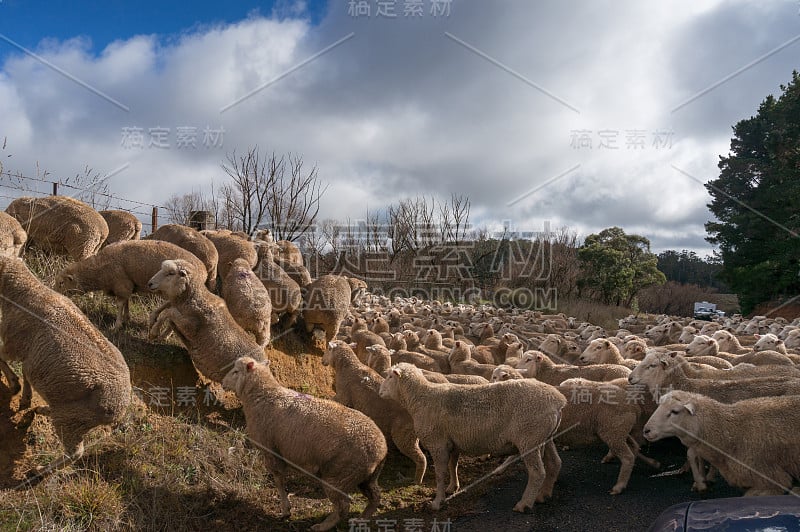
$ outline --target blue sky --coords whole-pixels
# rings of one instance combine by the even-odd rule
[[[308,17],[312,23],[318,23],[324,15],[328,3],[324,0],[309,0],[300,4],[284,0],[268,1],[237,0],[219,1],[195,0],[188,2],[169,0],[164,1],[146,0],[107,0],[85,1],[50,0],[0,0],[0,31],[9,38],[27,48],[35,49],[43,39],[55,39],[61,41],[79,37],[90,38],[94,53],[101,51],[112,41],[128,39],[137,35],[156,34],[166,39],[184,32],[197,30],[205,26],[231,24],[253,15],[287,17]],[[8,44],[3,43],[0,49],[0,58],[9,52]]]
[[[584,236],[615,225],[650,239],[654,250],[687,249],[706,255],[712,248],[704,239],[710,198],[702,184],[718,175],[718,157],[728,152],[733,124],[754,114],[767,94],[776,94],[800,65],[800,17],[797,0],[676,0],[669,2],[565,0],[449,1],[447,13],[432,14],[435,0],[381,0],[396,7],[396,17],[379,13],[378,0],[368,0],[370,16],[352,14],[347,0],[170,3],[109,1],[93,3],[1,0],[0,33],[40,55],[26,55],[0,39],[0,141],[8,140],[1,159],[7,171],[65,179],[81,174],[87,167],[107,178],[113,194],[162,206],[170,196],[217,187],[227,179],[220,166],[229,154],[257,146],[264,152],[300,154],[328,186],[320,207],[320,217],[356,221],[403,198],[421,195],[449,198],[453,191],[470,197],[473,226],[533,232],[563,227]],[[179,143],[180,130],[197,133],[197,147]],[[129,142],[131,127],[144,133],[144,144]],[[412,2],[421,2],[420,16],[403,16]],[[12,194],[13,183],[0,181],[0,198]],[[216,131],[215,143],[203,143],[205,129]]]

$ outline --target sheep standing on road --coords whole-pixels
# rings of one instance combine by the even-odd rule
[[[744,400],[730,404],[725,404],[699,394],[675,390],[663,396],[658,407],[644,427],[645,438],[654,441],[676,435],[688,449],[694,481],[693,490],[706,491],[706,478],[703,473],[698,458],[706,461],[716,468],[730,485],[746,489],[745,495],[779,495],[791,489],[793,480],[800,480],[800,455],[798,451],[797,434],[800,429],[800,396],[766,397]]]
[[[393,442],[400,452],[412,460],[416,465],[415,482],[421,485],[428,462],[419,445],[419,440],[414,431],[413,421],[407,411],[393,401],[380,397],[379,390],[384,378],[373,370],[360,362],[350,346],[341,341],[329,342],[322,359],[323,365],[332,366],[334,370],[336,395],[333,400],[364,413],[374,421],[389,441]]]
[[[350,505],[349,493],[360,490],[369,501],[361,517],[367,519],[376,511],[380,503],[380,490],[377,481],[387,456],[387,445],[383,435],[373,421],[363,414],[332,401],[302,394],[281,386],[271,373],[268,361],[260,363],[246,356],[237,360],[222,382],[224,388],[235,392],[242,404],[247,425],[247,434],[262,449],[267,468],[273,476],[280,499],[282,518],[290,515],[290,504],[285,485],[285,476],[288,465],[298,465],[304,473],[320,481],[326,495],[334,506],[334,511],[323,521],[311,527],[312,531],[323,531],[331,529],[348,514]]]
[[[236,359],[245,355],[261,361],[264,357],[263,348],[234,320],[222,299],[208,291],[204,285],[206,269],[200,264],[179,259],[164,261],[160,270],[150,279],[148,286],[151,290],[160,292],[169,302],[169,306],[150,315],[150,339],[161,337],[161,331],[168,324],[186,348],[197,370],[206,377],[220,383]]]
[[[557,429],[566,400],[554,387],[530,379],[513,380],[491,384],[470,386],[428,383],[420,369],[410,364],[402,363],[393,366],[380,388],[380,396],[398,401],[410,413],[421,442],[433,457],[436,479],[436,496],[430,505],[434,511],[440,508],[447,492],[456,492],[459,488],[457,471],[459,455],[502,454],[519,453],[528,473],[528,482],[521,498],[513,510],[521,512],[533,507],[534,501],[542,501],[551,494],[562,463],[551,438]],[[448,469],[450,476],[449,486],[444,485]]]
[[[49,414],[56,432],[61,439],[68,457],[57,459],[41,472],[49,472],[71,459],[78,459],[84,452],[84,436],[94,427],[120,422],[131,400],[131,386],[129,370],[119,350],[103,336],[68,298],[46,287],[30,272],[21,259],[0,256],[0,339],[3,345],[0,351],[0,368],[6,376],[15,394],[20,389],[19,380],[5,361],[21,360],[24,379],[23,395],[20,404],[22,408],[30,405],[33,388],[50,406],[37,409],[37,413]]]

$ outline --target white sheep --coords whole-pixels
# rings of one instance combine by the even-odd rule
[[[28,236],[28,240],[43,248],[56,253],[65,253],[75,260],[81,260],[97,253],[108,236],[108,226],[102,216],[95,210],[85,203],[73,198],[62,196],[34,197],[21,197],[14,200],[8,205],[6,212],[18,220]]]
[[[201,262],[190,252],[171,243],[152,240],[129,240],[116,243],[102,248],[98,254],[68,265],[55,279],[55,289],[64,294],[103,291],[117,299],[117,315],[113,329],[117,330],[130,319],[129,302],[132,295],[137,292],[149,292],[148,283],[152,276],[159,271],[164,260],[171,259],[181,259],[202,266]],[[206,274],[204,269],[196,274],[205,282]]]
[[[224,300],[229,311],[238,324],[247,331],[254,334],[257,343],[262,347],[266,346],[270,341],[271,335],[272,306],[268,291],[250,268],[245,258],[238,258],[227,269],[228,274],[222,281],[221,295]]]
[[[263,348],[234,320],[227,308],[223,299],[209,292],[204,285],[205,268],[200,264],[179,259],[163,261],[161,268],[149,281],[148,288],[162,294],[170,304],[165,310],[163,306],[151,315],[149,338],[154,339],[160,337],[162,330],[167,324],[185,346],[197,370],[206,377],[220,383],[237,357],[248,356],[259,361],[264,358]]]
[[[580,377],[597,381],[606,381],[618,378],[627,377],[632,371],[626,367],[614,364],[598,364],[586,366],[577,366],[565,364],[555,364],[547,355],[535,350],[530,350],[525,352],[516,369],[521,370],[526,370],[526,377],[533,378],[552,385],[557,386],[566,379]]]
[[[27,240],[27,234],[17,219],[10,215],[4,212],[0,212],[0,255],[15,257],[21,256],[24,247]]]
[[[351,286],[346,277],[335,275],[323,275],[307,286],[305,290],[302,317],[307,333],[315,333],[315,327],[319,326],[326,342],[332,341],[338,334],[340,325],[348,313],[351,303]]]
[[[606,338],[599,338],[591,341],[578,359],[578,363],[583,365],[588,364],[615,364],[622,365],[631,369],[635,368],[638,362],[634,360],[623,358],[618,348]]]
[[[427,460],[419,445],[419,440],[414,431],[413,421],[407,411],[399,406],[396,402],[379,397],[379,388],[385,378],[359,361],[352,348],[342,341],[330,342],[322,358],[322,364],[334,368],[336,394],[334,400],[348,407],[353,408],[369,416],[381,430],[388,441],[392,441],[400,452],[412,460],[416,466],[414,481],[421,485],[427,466]]]
[[[414,426],[422,444],[432,455],[436,477],[436,496],[430,505],[433,510],[438,510],[443,502],[447,491],[456,492],[459,488],[457,470],[459,454],[475,455],[519,453],[528,473],[528,482],[521,498],[514,507],[515,511],[523,512],[534,505],[534,499],[541,501],[550,496],[562,462],[551,439],[557,430],[566,400],[554,387],[528,379],[473,386],[428,383],[421,370],[409,364],[402,363],[392,367],[380,390],[380,395],[397,401],[408,410],[414,421]],[[449,466],[450,485],[444,484]],[[537,405],[534,411],[520,405]]]
[[[285,485],[285,473],[290,466],[319,481],[326,495],[334,506],[334,511],[326,519],[310,528],[314,531],[323,531],[331,529],[348,514],[350,505],[349,494],[359,489],[369,501],[361,517],[367,519],[379,508],[381,494],[378,479],[387,455],[387,445],[383,435],[373,421],[362,413],[332,401],[303,394],[281,386],[270,371],[269,361],[260,362],[248,357],[243,357],[236,360],[222,382],[224,389],[233,391],[242,403],[247,426],[247,435],[262,450],[267,469],[272,473],[280,499],[282,518],[290,515],[290,504]]]
[[[666,391],[677,389],[700,393],[724,402],[732,402],[755,397],[773,395],[800,394],[800,379],[788,377],[761,377],[731,380],[703,379],[704,378],[692,379],[686,373],[682,359],[677,352],[663,352],[652,349],[641,363],[631,373],[628,378],[631,384],[645,384],[656,400]]]
[[[106,239],[103,245],[109,245],[117,242],[129,240],[139,240],[142,228],[142,223],[135,215],[130,212],[122,210],[101,210],[99,213],[107,223],[109,231]]]
[[[71,300],[43,285],[28,269],[20,258],[0,256],[0,341],[0,368],[6,376],[14,394],[20,390],[19,380],[6,361],[22,361],[24,384],[20,407],[25,409],[31,404],[32,390],[36,390],[49,406],[38,408],[36,412],[50,416],[56,433],[61,439],[67,455],[54,461],[46,468],[37,472],[43,474],[51,471],[70,460],[80,458],[84,451],[84,438],[87,432],[97,426],[117,423],[121,420],[131,400],[131,386],[129,369],[120,351],[105,338]]]
[[[800,429],[800,396],[768,397],[749,399],[729,404],[725,404],[699,394],[675,390],[663,396],[658,407],[645,426],[644,435],[650,442],[675,435],[688,448],[694,481],[693,490],[706,491],[706,479],[697,459],[705,460],[718,470],[728,484],[747,490],[745,495],[779,495],[791,489],[793,480],[800,480],[800,455],[797,451],[797,434]]]

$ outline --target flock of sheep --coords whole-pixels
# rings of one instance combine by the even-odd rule
[[[178,225],[163,226],[146,239],[139,239],[141,223],[125,211],[97,211],[73,198],[53,197],[15,199],[0,217],[0,340],[0,367],[13,394],[23,390],[19,408],[30,407],[33,388],[47,404],[35,413],[49,416],[67,454],[34,474],[41,476],[82,455],[85,435],[91,428],[120,422],[132,399],[130,373],[123,357],[67,296],[73,293],[100,291],[117,298],[116,330],[129,320],[129,299],[134,292],[158,292],[165,300],[149,317],[149,339],[160,342],[172,333],[185,347],[199,373],[235,393],[242,404],[249,438],[261,448],[278,493],[283,517],[291,512],[284,474],[294,468],[316,476],[335,510],[311,530],[329,530],[349,514],[350,494],[359,490],[369,501],[361,517],[368,518],[380,507],[379,477],[391,443],[416,465],[414,482],[422,483],[428,465],[425,450],[433,460],[437,488],[431,508],[438,511],[448,495],[459,491],[458,460],[460,455],[508,456],[497,472],[518,461],[527,469],[527,484],[514,510],[525,511],[552,495],[562,465],[557,449],[604,443],[609,449],[602,461],[620,460],[619,476],[609,492],[617,495],[626,488],[636,459],[656,469],[660,463],[642,454],[641,443],[676,435],[685,446],[694,490],[704,491],[717,473],[749,495],[784,493],[800,478],[800,454],[795,434],[800,426],[800,320],[731,317],[703,323],[663,315],[646,325],[633,316],[620,320],[618,331],[610,331],[558,314],[397,298],[393,300],[367,292],[366,283],[352,277],[324,275],[312,280],[296,247],[288,241],[274,242],[267,231],[253,237],[224,230],[200,231]],[[285,388],[273,375],[264,351],[274,332],[294,327],[326,346],[322,361],[334,371],[336,396],[330,401]],[[44,285],[19,258],[27,241],[75,260],[56,276],[55,291]],[[24,386],[7,362],[21,360]]]

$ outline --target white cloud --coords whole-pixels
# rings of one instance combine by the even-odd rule
[[[323,199],[321,217],[355,218],[407,196],[461,192],[472,198],[474,223],[492,224],[511,219],[518,228],[569,225],[585,235],[615,224],[650,237],[656,250],[680,245],[701,251],[710,249],[703,241],[709,196],[702,186],[672,169],[677,165],[704,182],[716,175],[717,155],[727,152],[731,124],[754,113],[758,102],[790,77],[793,53],[778,53],[673,114],[673,106],[792,36],[796,20],[786,21],[786,6],[775,2],[752,10],[738,3],[682,1],[665,4],[555,4],[454,2],[450,17],[413,19],[349,18],[346,3],[332,2],[321,24],[313,27],[305,17],[305,2],[285,2],[267,19],[256,14],[235,24],[198,27],[177,36],[140,35],[94,51],[85,37],[58,42],[44,38],[36,53],[131,109],[127,112],[26,55],[13,51],[0,69],[0,137],[7,135],[14,168],[30,175],[37,161],[56,176],[75,175],[87,164],[104,173],[130,162],[130,166],[110,181],[114,194],[162,205],[168,196],[224,179],[219,166],[228,151],[258,144],[267,151],[300,153],[330,185]],[[170,127],[170,149],[125,149],[121,144],[123,127]],[[446,30],[579,110],[579,114],[444,35]],[[220,109],[275,79],[351,32],[355,36],[221,114]],[[198,127],[198,149],[176,149],[176,127]],[[225,128],[223,148],[202,148],[202,128]],[[508,202],[577,164],[581,168],[510,207]],[[570,147],[571,133],[579,129],[591,131],[592,150]],[[598,149],[599,130],[617,131],[617,151]],[[674,131],[671,148],[653,148],[652,135],[662,129]],[[639,150],[626,147],[626,131],[643,130],[647,145]],[[766,22],[778,24],[765,33]]]

